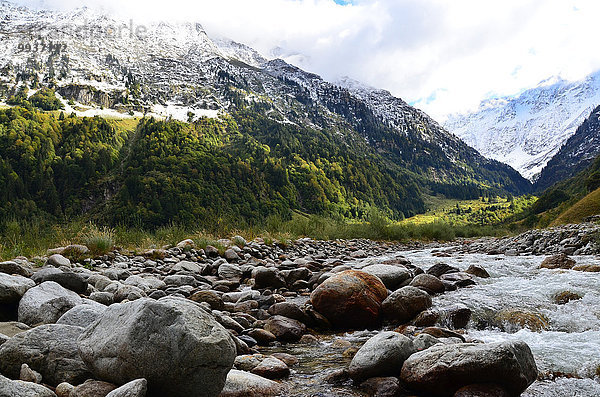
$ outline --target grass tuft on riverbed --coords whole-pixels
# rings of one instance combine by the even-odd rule
[[[46,254],[48,249],[74,244],[84,244],[90,249],[93,256],[103,255],[115,247],[132,253],[141,252],[148,249],[174,245],[183,240],[192,238],[200,249],[210,245],[223,249],[217,240],[240,235],[248,241],[260,236],[268,244],[280,243],[287,244],[296,239],[306,237],[323,240],[368,238],[373,240],[406,242],[410,240],[439,241],[450,241],[460,237],[473,237],[506,235],[508,231],[500,227],[467,225],[455,226],[443,221],[421,224],[392,222],[377,211],[373,211],[366,222],[354,222],[311,215],[294,214],[291,220],[284,220],[279,217],[269,217],[262,226],[249,227],[242,230],[232,227],[225,227],[220,231],[193,230],[175,224],[152,230],[119,226],[111,228],[78,220],[58,224],[40,220],[30,220],[26,221],[10,220],[0,226],[0,260],[9,260],[18,256],[33,257]]]

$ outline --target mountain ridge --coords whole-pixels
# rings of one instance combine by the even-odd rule
[[[482,102],[477,110],[466,114],[450,116],[443,126],[460,137],[485,156],[501,161],[514,167],[525,177],[532,181],[536,180],[542,170],[561,147],[600,102],[600,70],[580,81],[571,82],[558,78],[550,78],[516,96],[491,99]]]
[[[219,120],[231,119],[237,124],[245,145],[261,145],[268,149],[284,167],[292,167],[293,151],[278,149],[292,146],[290,140],[301,142],[315,149],[321,145],[338,152],[331,142],[344,146],[345,159],[353,158],[364,166],[369,162],[386,175],[395,175],[399,187],[407,187],[406,191],[395,197],[392,193],[378,201],[385,206],[392,205],[395,216],[405,211],[406,216],[423,209],[423,194],[442,194],[452,197],[479,197],[483,190],[500,194],[518,194],[530,191],[531,185],[510,167],[483,157],[424,113],[385,91],[372,89],[352,90],[327,82],[317,75],[302,70],[279,59],[267,60],[249,47],[223,38],[211,39],[198,23],[177,24],[159,23],[148,25],[142,38],[130,33],[116,37],[107,33],[121,22],[87,10],[65,13],[38,12],[1,3],[8,12],[0,24],[3,39],[0,44],[0,96],[7,98],[16,94],[21,87],[28,86],[34,90],[41,86],[53,87],[62,99],[67,112],[83,116],[90,112],[112,111],[127,117],[157,116],[192,122],[202,121],[206,116]],[[325,173],[329,181],[316,179],[324,190],[341,183],[347,189],[355,188],[346,179],[351,170],[342,170],[342,177]],[[50,42],[64,44],[64,52],[32,51],[32,45]],[[321,173],[325,157],[319,158],[304,150],[302,160]],[[298,192],[300,200],[287,202],[300,204],[308,199]],[[165,124],[163,128],[178,131],[182,128]],[[363,205],[375,199],[370,192]],[[87,36],[90,30],[100,32],[97,36]],[[75,28],[83,24],[88,29],[82,32]],[[244,150],[240,154],[242,161],[249,153]],[[356,193],[346,189],[349,198]]]

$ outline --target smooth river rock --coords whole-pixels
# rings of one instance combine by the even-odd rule
[[[432,298],[428,293],[418,288],[411,286],[406,286],[394,292],[383,301],[382,306],[383,315],[385,319],[399,324],[403,324],[413,319],[416,315],[432,306]]]
[[[398,376],[405,360],[416,351],[415,347],[410,338],[393,331],[387,331],[379,334],[371,338],[360,348],[351,361],[349,368],[349,373],[352,378],[357,381],[375,377]]]
[[[313,291],[310,299],[315,310],[327,318],[334,327],[341,328],[358,329],[376,326],[379,320],[381,305],[388,293],[386,287],[378,277],[361,271],[347,270],[328,278]]]
[[[142,397],[146,396],[147,390],[147,380],[142,378],[130,382],[112,391],[105,396],[107,397]]]
[[[404,281],[408,280],[411,276],[410,272],[406,268],[392,265],[380,264],[376,264],[362,268],[361,271],[375,276],[379,278],[384,284],[387,288],[393,291],[397,289]]]
[[[495,384],[507,390],[511,395],[518,396],[530,385],[536,380],[538,373],[535,361],[530,349],[526,343],[522,342],[501,342],[503,343],[475,344],[470,343],[449,345],[435,345],[424,351],[414,354],[405,361],[401,373],[401,380],[414,391],[433,396],[452,396],[456,391],[465,386],[481,383],[490,383]]]
[[[231,370],[227,376],[225,387],[219,397],[258,397],[277,396],[283,388],[279,383],[251,373],[237,370]]]
[[[136,379],[144,378],[148,380],[148,396],[194,397],[218,396],[223,387],[227,373],[232,368],[236,353],[235,343],[228,331],[219,324],[197,304],[189,300],[177,298],[164,298],[157,301],[143,297],[133,302],[111,305],[96,322],[86,329],[79,339],[79,351],[81,356],[97,378],[120,385]]]
[[[46,387],[34,383],[17,380],[12,380],[1,375],[0,376],[0,397],[56,397],[56,394]]]
[[[13,378],[19,378],[22,364],[26,364],[32,369],[40,373],[45,383],[56,385],[63,382],[78,384],[88,379],[91,375],[88,369],[79,356],[77,349],[77,340],[84,328],[65,325],[50,324],[37,327],[14,336],[0,347],[0,372]]]
[[[18,302],[29,289],[35,287],[35,283],[30,279],[17,275],[11,275],[4,273],[0,273],[0,304],[10,304]]]
[[[74,292],[66,289],[57,283],[52,281],[48,281],[28,290],[20,301],[18,309],[18,318],[20,322],[33,326],[42,323],[47,324],[54,323],[65,313],[72,308],[82,303],[81,297]]]

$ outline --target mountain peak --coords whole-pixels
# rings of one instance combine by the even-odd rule
[[[600,81],[598,72],[578,81],[567,81],[559,77],[552,77],[543,81],[534,88],[525,91],[516,96],[491,99],[481,103],[477,111],[469,113],[450,116],[444,125],[449,131],[454,133],[485,156],[509,164],[530,180],[535,180],[545,166],[588,115],[592,109],[600,103]]]

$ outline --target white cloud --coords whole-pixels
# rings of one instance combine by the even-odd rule
[[[559,75],[568,79],[578,79],[600,68],[600,51],[595,50],[594,41],[598,36],[597,17],[600,13],[600,1],[589,0],[355,0],[345,5],[336,4],[333,0],[171,0],[167,1],[147,0],[22,0],[21,4],[66,9],[84,4],[143,20],[148,19],[193,20],[202,23],[209,33],[222,35],[252,46],[268,57],[276,47],[286,59],[331,80],[346,75],[377,87],[384,88],[425,110],[438,119],[443,119],[447,114],[474,108],[483,99],[490,96],[514,94],[550,76]]]

